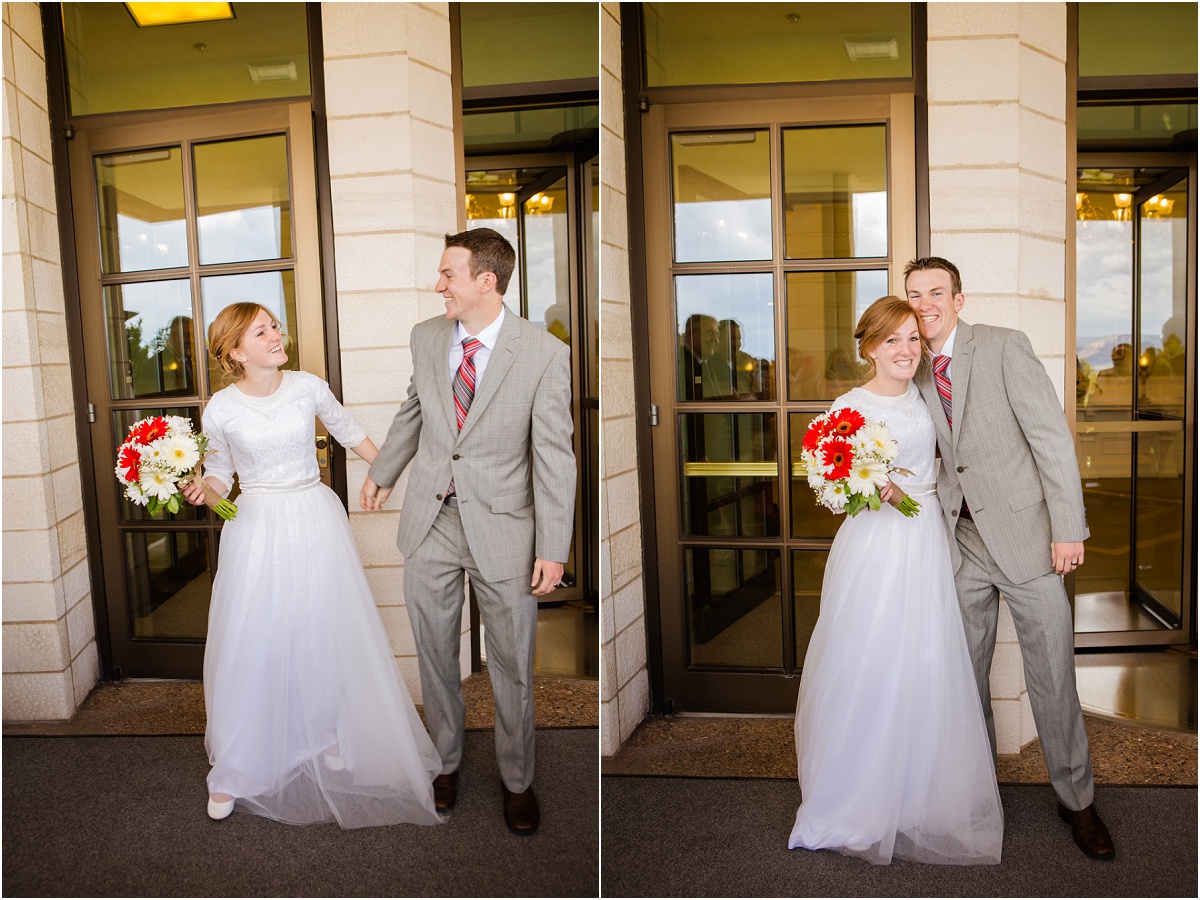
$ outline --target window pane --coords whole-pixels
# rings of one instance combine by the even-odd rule
[[[468,2],[460,4],[460,28],[463,86],[468,87],[598,77],[599,10],[596,4],[579,2],[509,3]]]
[[[181,151],[179,146],[95,157],[95,170],[98,201],[102,267],[103,274],[181,267],[188,264]]]
[[[1179,620],[1182,616],[1182,593],[1184,510],[1183,498],[1185,494],[1184,432],[1180,424],[1180,430],[1171,432],[1144,432],[1137,435],[1137,493],[1135,529],[1136,541],[1135,581]]]
[[[568,266],[570,257],[568,248],[566,179],[562,178],[543,191],[537,193],[523,204],[528,299],[525,316],[529,322],[545,327],[547,331],[567,344],[571,343],[571,325]]]
[[[200,144],[193,147],[196,184],[200,263],[207,264],[286,258],[292,255],[291,216],[286,137],[282,134],[247,139]]]
[[[291,337],[292,341],[287,351],[289,359],[281,369],[299,370],[300,363],[297,345],[297,319],[294,280],[294,273],[288,269],[283,271],[208,277],[201,279],[201,290],[205,320],[205,333],[222,309],[234,303],[244,301],[256,303],[271,311],[280,320],[283,332]],[[212,393],[225,386],[224,373],[209,356],[208,361],[209,388]]]
[[[206,531],[183,532],[138,532],[125,534],[126,572],[129,590],[128,599],[132,636],[140,638],[187,638],[203,640],[206,635],[211,588]]]
[[[787,280],[788,361],[789,400],[830,400],[867,381],[869,374],[859,360],[853,334],[860,316],[871,303],[887,294],[887,273],[884,269],[846,272],[788,273]]]
[[[789,5],[769,2],[747,3],[660,2],[644,4],[646,78],[649,86],[807,82],[912,77],[910,3],[809,3]]]
[[[797,664],[802,670],[809,644],[820,610],[820,599],[825,567],[828,557],[828,551],[807,550],[793,552],[793,596],[795,619],[795,643]]]
[[[63,20],[70,108],[73,115],[195,106],[249,100],[308,96],[310,92],[307,21],[304,3],[234,3],[236,18],[224,21],[139,28],[122,3],[63,3]]]
[[[462,132],[466,152],[473,154],[547,150],[551,151],[563,149],[555,140],[571,132],[582,138],[589,132],[599,140],[599,109],[596,104],[578,106],[525,109],[506,111],[463,111]]]
[[[1153,149],[1169,150],[1178,148],[1197,127],[1197,103],[1168,103],[1149,101],[1150,102],[1103,105],[1079,105],[1077,117],[1077,145],[1080,150],[1088,149],[1103,150],[1135,146],[1138,150]]]
[[[689,663],[693,666],[721,666],[739,668],[778,668],[782,667],[781,596],[779,585],[779,552],[775,550],[746,550],[696,548],[685,550],[685,575],[688,591]]]
[[[888,248],[887,204],[886,125],[786,129],[783,133],[784,158],[786,254],[790,258],[886,257]]]
[[[124,443],[132,425],[141,420],[153,416],[179,416],[191,418],[194,433],[201,433],[201,416],[199,407],[160,407],[131,410],[121,410],[113,412],[113,432],[115,441]],[[188,503],[183,503],[178,513],[173,514],[165,510],[151,515],[146,507],[133,503],[123,493],[121,484],[114,478],[115,487],[121,494],[119,501],[122,521],[160,521],[164,522],[203,519],[207,511],[202,507],[195,507]]]
[[[112,397],[118,399],[197,394],[194,355],[193,312],[189,283],[186,279],[107,286],[104,291]]]
[[[1187,289],[1188,233],[1187,184],[1185,180],[1141,203],[1140,326],[1138,330],[1141,340],[1138,358],[1138,409],[1140,413],[1182,419],[1184,415],[1187,325]]]
[[[775,397],[774,359],[775,351],[773,276],[766,273],[752,274],[681,276],[676,277],[677,381],[678,400],[769,400]]]
[[[779,535],[776,413],[713,413],[709,414],[686,414],[679,417],[683,477],[681,487],[683,502],[684,533],[690,535],[772,536]]]
[[[754,131],[690,133],[671,135],[675,255],[676,262],[766,260],[772,257],[770,148],[768,131]]]
[[[1084,2],[1079,4],[1079,76],[1153,75],[1197,72],[1197,6],[1193,3],[1159,2],[1120,3]]]

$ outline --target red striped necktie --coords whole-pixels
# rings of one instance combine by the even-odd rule
[[[950,364],[951,356],[938,354],[934,358],[932,364],[936,386],[948,423],[953,426],[952,418],[951,383],[946,371]]]
[[[474,356],[483,346],[481,341],[472,337],[467,337],[462,341],[463,357],[453,381],[452,388],[456,413],[457,429],[461,431],[472,402],[476,386],[476,372]],[[454,496],[456,492],[453,478],[446,493],[447,497]]]

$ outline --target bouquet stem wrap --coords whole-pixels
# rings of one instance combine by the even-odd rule
[[[202,465],[208,454],[206,452],[186,479],[180,482],[181,486],[191,483],[197,484],[202,488],[204,505],[226,521],[233,519],[237,513],[237,506],[225,498],[203,480]]]

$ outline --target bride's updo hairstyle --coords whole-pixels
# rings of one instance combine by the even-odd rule
[[[920,330],[920,323],[916,312],[907,300],[891,295],[878,299],[866,309],[860,319],[854,336],[858,344],[858,354],[874,371],[875,361],[871,358],[870,353],[897,330],[906,319],[912,318],[917,326],[921,344],[923,360],[932,355],[924,334]]]
[[[242,363],[232,357],[232,353],[261,311],[265,311],[276,325],[281,325],[280,321],[271,310],[252,302],[239,302],[223,308],[208,329],[208,352],[224,373],[226,383],[236,383],[244,377],[245,373]],[[281,332],[282,344],[285,350],[291,345],[289,336]]]

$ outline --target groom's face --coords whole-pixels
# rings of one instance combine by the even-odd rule
[[[485,305],[489,286],[494,283],[494,274],[484,272],[473,278],[470,272],[471,251],[461,247],[449,247],[444,250],[439,266],[439,277],[435,290],[444,298],[447,318],[458,321],[473,319],[475,313]]]
[[[950,273],[942,268],[911,271],[906,280],[907,299],[918,315],[922,332],[935,353],[941,350],[957,324],[958,313],[964,304],[963,293],[954,294]]]

